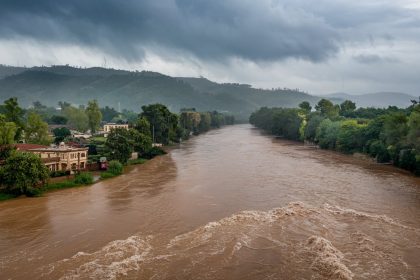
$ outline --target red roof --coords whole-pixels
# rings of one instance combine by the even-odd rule
[[[25,144],[19,143],[21,144],[15,144],[14,147],[16,147],[17,150],[25,151],[33,149],[48,148],[49,148],[49,146],[34,144]]]

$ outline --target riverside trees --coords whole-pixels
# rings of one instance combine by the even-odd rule
[[[253,113],[250,118],[250,123],[273,134],[294,140],[307,140],[316,144],[325,149],[331,149],[347,153],[361,152],[366,153],[373,157],[379,162],[391,162],[397,166],[411,171],[420,174],[420,104],[416,103],[406,109],[402,109],[392,106],[386,109],[368,108],[356,108],[355,104],[348,100],[339,105],[335,105],[330,101],[323,99],[315,106],[316,111],[310,111],[307,102],[302,102],[300,109],[280,108],[268,108],[264,107]]]

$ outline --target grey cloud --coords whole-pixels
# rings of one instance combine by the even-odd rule
[[[89,46],[128,60],[142,58],[145,49],[161,49],[174,50],[191,54],[203,60],[222,60],[232,57],[255,61],[273,61],[294,58],[318,62],[335,55],[348,40],[367,40],[376,36],[383,37],[383,32],[379,32],[376,26],[384,27],[381,23],[388,22],[390,27],[388,38],[398,37],[391,33],[403,34],[394,31],[401,22],[396,20],[403,17],[405,25],[418,20],[418,14],[396,6],[392,1],[375,5],[369,5],[356,1],[330,0],[311,1],[307,0],[262,0],[258,1],[246,0],[135,0],[74,0],[68,1],[46,0],[29,1],[19,0],[3,0],[0,4],[0,38],[13,39],[21,37],[55,43],[68,43]]]
[[[397,58],[393,57],[383,57],[376,54],[360,54],[358,55],[353,56],[353,59],[360,63],[364,64],[368,64],[383,63],[383,62],[390,63],[396,63],[400,61]]]
[[[75,43],[99,48],[118,56],[129,59],[141,56],[139,50],[149,47],[157,46],[184,51],[204,59],[224,59],[228,57],[237,57],[258,61],[280,60],[291,57],[317,61],[324,60],[338,51],[338,34],[323,20],[305,11],[270,1],[246,1],[232,0],[224,1],[184,0],[164,0],[160,1],[148,0],[139,1],[95,0],[87,1],[83,0],[63,1],[44,0],[32,1],[7,0],[0,3],[0,38],[27,37],[48,42]]]

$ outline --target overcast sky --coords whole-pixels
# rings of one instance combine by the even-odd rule
[[[336,92],[361,93],[388,91],[404,92],[418,96],[420,92],[420,0],[228,0],[0,0],[0,64],[24,66],[62,64],[82,66],[103,66],[133,70],[151,70],[174,76],[204,76],[214,81],[247,83],[262,88],[282,87],[297,88],[313,94],[323,94]]]

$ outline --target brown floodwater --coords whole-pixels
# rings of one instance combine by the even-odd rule
[[[169,154],[132,168],[127,174],[89,186],[53,192],[39,198],[24,198],[0,203],[0,279],[420,279],[420,180],[396,168],[379,165],[357,158],[270,137],[249,125],[235,125],[212,131],[192,139],[175,148]]]

